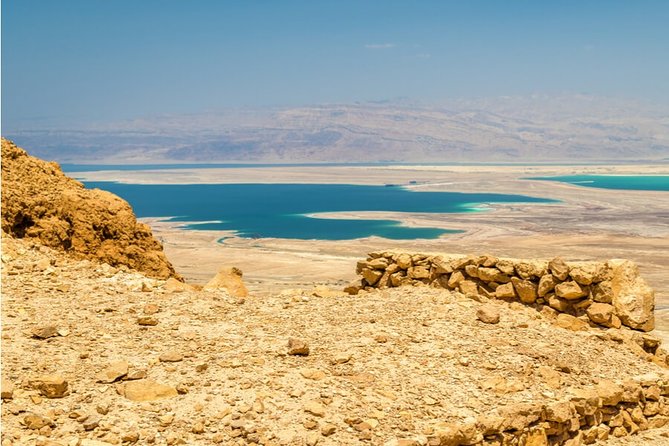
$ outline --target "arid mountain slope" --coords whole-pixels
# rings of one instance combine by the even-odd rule
[[[49,163],[28,155],[24,150],[3,138],[2,143],[2,230],[13,237],[38,239],[44,245],[62,250],[80,257],[98,260],[113,265],[125,265],[153,277],[166,278],[176,275],[174,269],[163,253],[162,245],[153,237],[149,227],[137,221],[129,204],[117,196],[102,190],[88,190],[80,183],[64,175],[56,163]]]

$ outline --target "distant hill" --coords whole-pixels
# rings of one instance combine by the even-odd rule
[[[35,128],[11,131],[9,135],[41,157],[64,162],[93,162],[128,163],[157,162],[418,162],[518,162],[667,160],[669,153],[669,108],[644,103],[579,95],[559,96],[507,97],[453,102],[442,106],[431,106],[402,102],[389,102],[257,110],[232,110],[216,113],[165,116],[127,121],[72,130]]]

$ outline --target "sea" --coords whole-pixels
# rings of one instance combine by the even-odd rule
[[[657,191],[669,191],[669,175],[568,175],[566,176],[534,177],[526,179],[537,180],[556,181],[585,187],[624,190]]]
[[[129,184],[113,182],[85,182],[86,187],[107,190],[125,199],[130,203],[138,217],[163,217],[167,220],[182,223],[185,229],[234,231],[237,237],[256,238],[281,238],[311,240],[347,240],[375,236],[391,239],[435,239],[449,233],[462,232],[451,229],[406,226],[395,220],[375,219],[321,218],[318,214],[344,212],[395,212],[417,214],[443,214],[445,223],[451,213],[481,212],[488,204],[503,203],[531,203],[540,204],[555,203],[555,200],[530,196],[488,193],[431,192],[417,191],[398,185],[383,185],[379,186],[336,184],[189,184],[183,185]]]

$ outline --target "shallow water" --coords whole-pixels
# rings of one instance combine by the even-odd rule
[[[665,175],[569,175],[565,176],[537,177],[527,178],[533,180],[542,180],[563,182],[585,187],[625,190],[667,191],[669,191],[669,176]]]
[[[86,186],[108,190],[127,200],[133,207],[138,217],[170,217],[171,221],[184,222],[185,228],[211,230],[233,230],[241,237],[255,238],[266,237],[297,239],[344,240],[375,236],[391,239],[434,239],[446,234],[460,231],[435,228],[406,227],[394,220],[318,218],[312,214],[339,212],[369,211],[443,214],[446,223],[450,213],[477,212],[487,203],[550,203],[554,200],[517,195],[478,193],[432,192],[416,192],[397,186],[378,186],[327,184],[214,184],[158,185],[126,184],[111,182],[85,182]]]

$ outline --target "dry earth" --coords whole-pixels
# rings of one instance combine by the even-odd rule
[[[164,282],[103,264],[72,260],[62,254],[26,241],[3,238],[2,273],[2,377],[14,386],[13,396],[2,403],[3,445],[41,445],[166,444],[397,444],[397,439],[410,439],[425,445],[444,422],[467,422],[484,415],[508,411],[525,403],[548,404],[603,382],[643,376],[669,379],[667,370],[644,360],[613,330],[569,331],[558,327],[539,313],[521,305],[493,303],[501,318],[498,324],[485,324],[476,317],[481,304],[456,293],[423,287],[394,289],[353,297],[321,287],[233,299],[224,291],[198,291],[173,281]],[[68,383],[63,398],[49,398],[33,386],[55,373]],[[608,444],[669,444],[666,427]],[[130,391],[148,380],[163,384],[164,400],[137,402],[128,398],[147,397],[149,389]],[[309,344],[309,356],[289,355],[288,341],[292,338]],[[127,361],[130,370],[108,371],[105,380],[120,379],[117,383],[97,383],[101,372],[118,361]]]

